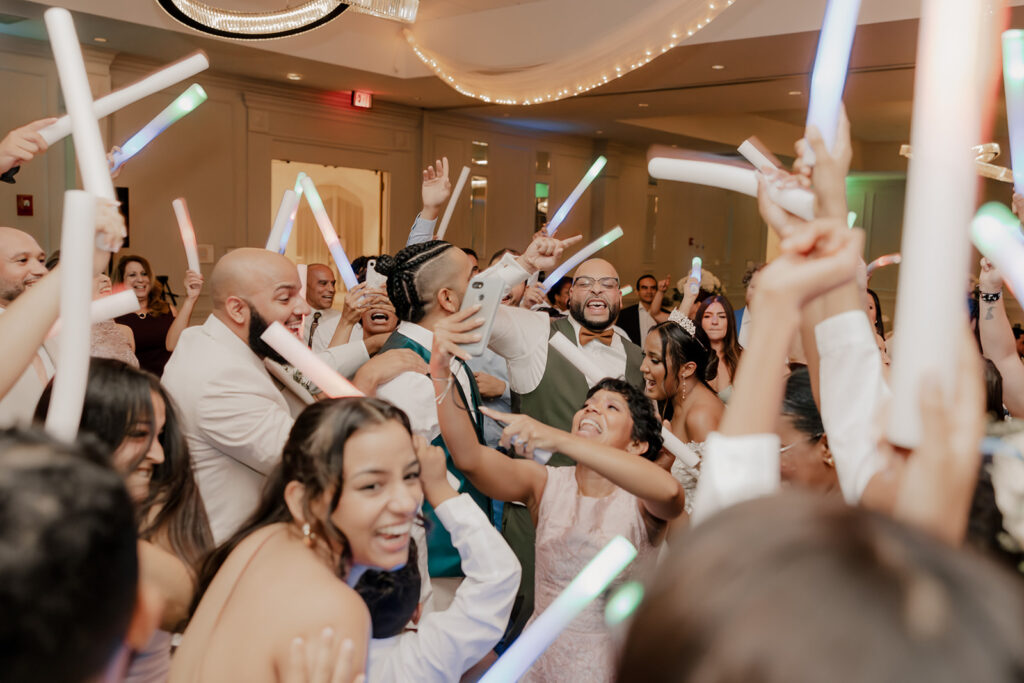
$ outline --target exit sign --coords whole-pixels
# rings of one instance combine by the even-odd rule
[[[370,109],[372,105],[372,98],[371,93],[365,91],[355,90],[352,93],[352,106],[357,108]]]

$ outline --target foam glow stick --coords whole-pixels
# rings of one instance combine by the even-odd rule
[[[610,627],[616,626],[632,615],[641,602],[645,592],[642,583],[635,581],[631,581],[624,584],[609,597],[605,607],[605,623]]]
[[[822,135],[827,150],[832,151],[835,145],[841,104],[861,0],[829,0],[824,17],[811,79],[807,121],[807,126],[816,126]],[[809,147],[804,159],[808,163],[813,163],[814,159]]]
[[[188,265],[188,269],[197,273],[201,273],[194,228],[190,216],[185,199],[180,197],[172,201],[172,206],[175,214],[184,248]]]
[[[152,94],[173,86],[208,68],[210,64],[205,53],[200,50],[149,75],[138,81],[110,93],[96,100],[93,105],[96,118],[101,119]],[[65,115],[52,124],[38,131],[50,146],[71,133],[71,124],[69,116]]]
[[[204,89],[198,84],[193,84],[134,135],[130,138],[118,149],[114,151],[112,171],[116,170],[141,150],[163,131],[192,111],[207,99],[207,95]]]
[[[979,78],[989,71],[985,66],[991,52],[981,39],[988,18],[983,3],[924,1],[919,26],[911,136],[913,156],[909,162],[896,310],[895,355],[892,364],[892,397],[888,430],[889,441],[905,448],[917,447],[921,436],[919,391],[922,377],[932,374],[941,379],[943,395],[952,396],[954,373],[949,373],[949,361],[958,357],[960,334],[935,334],[935,330],[955,330],[966,324],[966,312],[961,300],[966,289],[970,255],[968,229],[973,215],[977,187],[974,154],[971,149],[981,135],[982,108],[987,105],[975,95],[980,92]]]
[[[266,245],[266,249],[280,253],[284,253],[295,217],[300,199],[300,194],[288,188],[284,193]]]
[[[899,265],[902,261],[902,257],[900,253],[896,252],[879,257],[868,264],[866,270],[868,277],[870,277],[874,271],[879,268],[891,265]]]
[[[305,172],[299,172],[297,175],[295,184],[294,189],[297,195],[302,196],[303,190],[302,179],[308,177]]]
[[[87,192],[75,190],[65,192],[61,239],[61,253],[60,310],[62,323],[56,364],[59,369],[55,376],[51,400],[45,424],[46,431],[58,439],[73,441],[78,431],[88,378],[91,333],[90,308],[93,275],[92,266],[95,236],[96,198]]]
[[[519,680],[534,662],[572,621],[609,586],[614,579],[634,560],[637,554],[636,548],[622,536],[616,536],[597,554],[559,595],[522,633],[519,637],[494,664],[481,679],[479,683],[509,683]]]
[[[606,377],[606,373],[585,355],[580,348],[564,335],[560,334],[553,334],[549,340],[549,345],[558,352],[584,376],[589,386],[593,386]],[[690,468],[696,468],[700,461],[696,454],[669,430],[663,427],[661,433],[663,440],[663,447]]]
[[[92,97],[80,46],[70,12],[62,8],[53,7],[44,12],[44,20],[55,59],[62,92],[69,114],[77,163],[82,177],[83,189],[97,198],[116,200],[103,142],[93,106]]]
[[[848,213],[848,227],[852,229],[854,227],[857,216],[856,212],[850,211]]]
[[[320,358],[294,335],[278,322],[274,322],[261,334],[261,339],[277,352],[331,398],[365,396],[362,392]]]
[[[444,213],[436,234],[436,239],[443,240],[446,233],[448,225],[451,219],[462,191],[468,178],[470,170],[469,166],[463,166]]]
[[[718,160],[704,160],[680,158],[666,155],[665,148],[654,146],[649,153],[648,172],[654,178],[706,185],[739,192],[752,197],[757,197],[757,185],[756,172],[752,169],[735,166],[726,159]],[[813,219],[813,194],[807,190],[790,188],[780,190],[772,188],[770,197],[788,211],[807,220]]]
[[[633,291],[633,287],[629,285],[626,286],[620,289],[620,294],[623,298],[624,297],[632,293]]]
[[[1024,192],[1024,31],[1016,29],[1006,31],[1002,34],[1003,76],[1010,144],[1011,166],[1018,172],[1014,174],[1014,190],[1019,193]]]
[[[747,138],[738,148],[738,152],[758,170],[764,172],[764,171],[777,169],[778,165],[763,152],[754,142],[755,138]]]
[[[564,220],[575,204],[593,181],[599,174],[607,163],[607,158],[602,155],[598,157],[577,185],[566,199],[555,212],[552,218],[546,227],[548,237],[554,235],[560,225]]]
[[[316,188],[311,179],[303,173],[300,180],[306,200],[313,212],[316,222],[338,268],[340,275],[349,291],[358,285],[358,280],[341,244],[334,227],[329,218]]]
[[[1024,292],[1024,244],[1017,238],[1020,222],[1007,207],[997,202],[988,202],[979,209],[971,225],[972,241],[981,253],[998,267],[1011,288],[1016,292]]]
[[[613,242],[624,234],[620,226],[615,226],[613,229],[579,251],[554,269],[541,284],[542,289],[547,293],[557,281],[595,253]]]
[[[124,289],[118,292],[93,300],[90,305],[90,318],[91,324],[107,321],[129,313],[136,312],[140,309],[141,305],[133,290],[129,289]],[[47,334],[47,339],[53,338],[59,333],[62,321],[58,318]]]
[[[700,288],[702,277],[702,259],[699,257],[694,257],[692,260],[690,277],[696,280],[696,282],[690,286],[691,294],[697,294]]]

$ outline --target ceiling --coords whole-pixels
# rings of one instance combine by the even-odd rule
[[[349,11],[325,27],[300,36],[256,43],[241,43],[199,35],[170,19],[152,0],[61,0],[74,13],[82,42],[105,37],[104,48],[167,62],[198,48],[206,50],[216,71],[281,83],[289,72],[302,74],[301,87],[332,91],[366,89],[378,99],[438,111],[448,111],[532,130],[556,131],[641,145],[658,142],[709,151],[731,151],[745,138],[756,133],[775,153],[786,155],[801,131],[807,107],[807,88],[826,0],[738,0],[695,36],[641,68],[579,97],[527,107],[489,105],[463,96],[443,84],[413,54],[401,32],[402,25]],[[444,54],[445,45],[458,46],[460,60],[479,64],[515,66],[555,58],[615,28],[613,19],[632,4],[614,0],[422,0],[414,32],[421,43]],[[864,144],[908,141],[919,0],[862,0],[860,22],[853,49],[845,97],[855,139]],[[41,17],[48,3],[42,0],[0,0],[0,32],[45,40]],[[561,19],[573,3],[586,3],[587,31],[576,31]],[[223,6],[253,10],[281,7],[285,0],[219,0]],[[1024,0],[1012,0],[1012,25],[1024,26]],[[485,35],[496,30],[506,34],[503,41],[463,40],[459,36]],[[612,25],[602,27],[595,17],[606,16]]]

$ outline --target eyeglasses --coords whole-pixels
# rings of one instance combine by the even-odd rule
[[[606,290],[619,289],[620,280],[616,277],[606,277],[597,279],[590,277],[578,277],[573,280],[573,287],[578,286],[584,289],[594,288],[595,283],[599,284],[601,288]]]
[[[799,440],[792,443],[779,449],[779,454],[784,453],[789,450],[800,444],[810,442],[815,442],[821,439],[825,435],[820,433],[808,437],[804,439]]]

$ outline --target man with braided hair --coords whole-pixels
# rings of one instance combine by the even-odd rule
[[[451,244],[437,239],[406,246],[393,257],[383,256],[377,261],[376,270],[388,278],[388,295],[401,323],[381,349],[411,349],[429,362],[435,324],[459,311],[470,280],[473,264],[469,256]],[[444,448],[438,420],[432,379],[419,373],[407,372],[378,387],[377,395],[402,409],[409,417],[414,432]],[[524,254],[516,259],[510,254],[487,272],[493,277],[499,277],[510,287],[526,279],[532,272],[553,267],[565,247],[581,239],[577,237],[566,240],[540,237],[533,241]],[[443,526],[434,518],[428,537],[428,565],[431,579],[462,577],[460,558]],[[461,360],[454,360],[452,367],[453,382],[450,389],[468,409],[482,443],[482,417],[479,411],[480,396],[473,374]],[[471,485],[448,458],[449,472],[458,479],[460,492],[468,492],[486,513],[490,515],[490,502]],[[433,581],[440,599],[435,603],[438,610],[447,607],[441,594],[452,595],[458,581]],[[429,518],[434,514],[428,507],[425,512]]]

